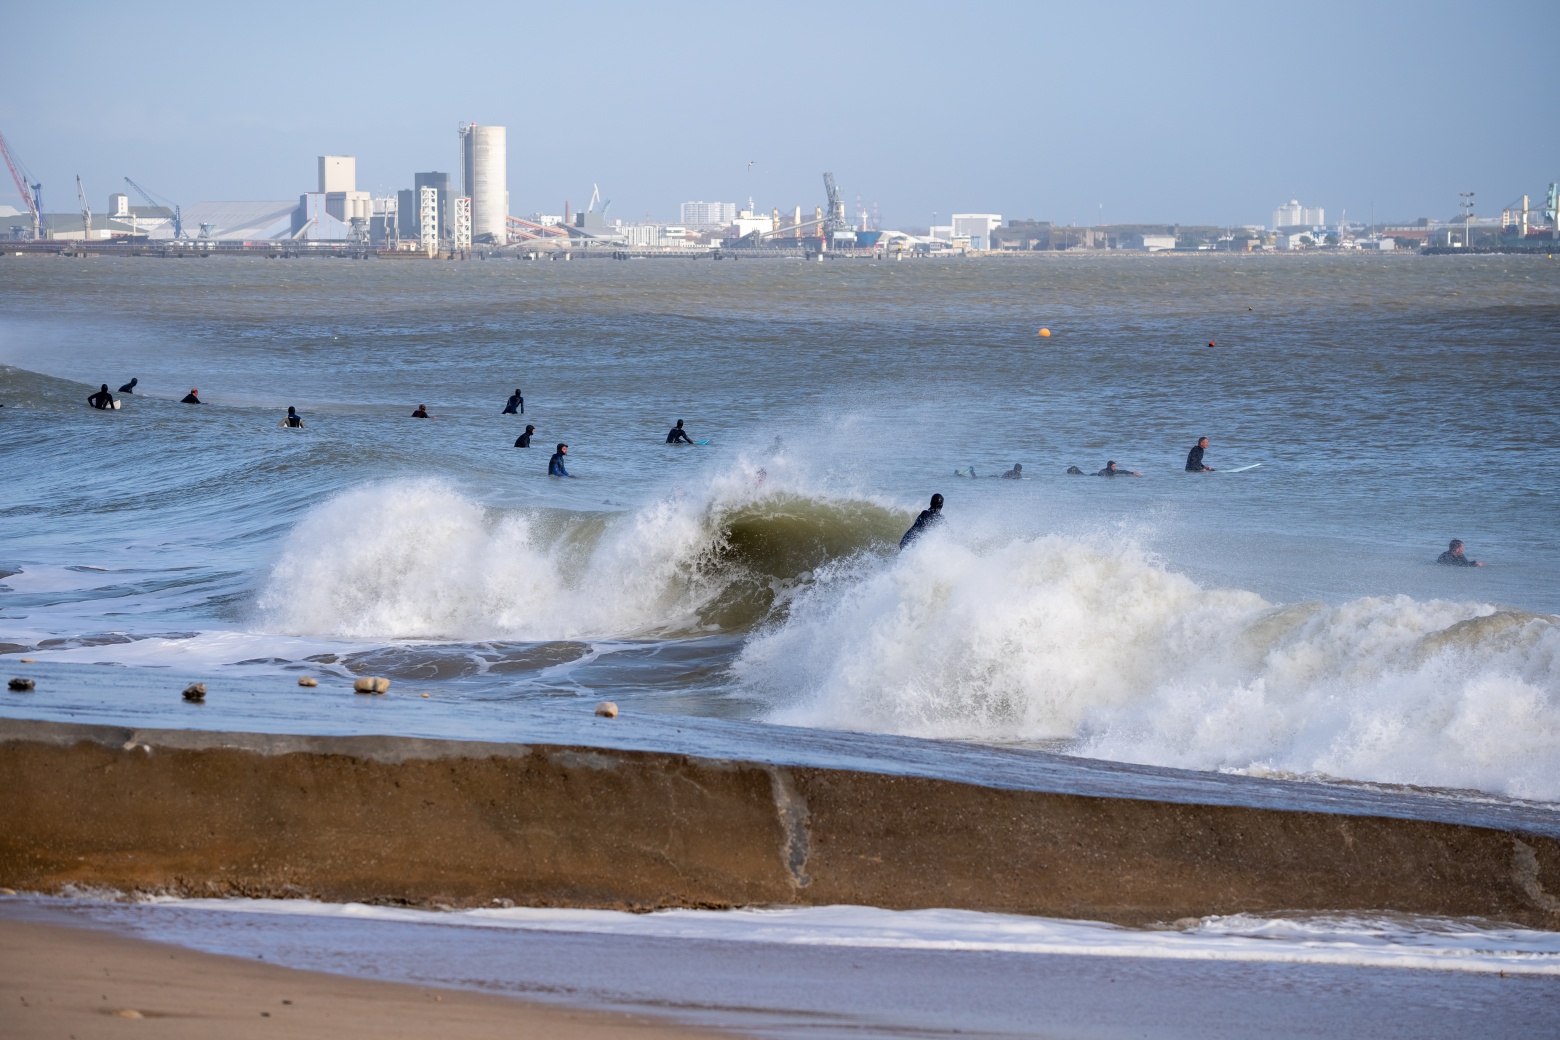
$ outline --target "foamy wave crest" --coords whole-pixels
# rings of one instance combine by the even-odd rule
[[[771,719],[784,723],[968,739],[1056,741],[1075,754],[1155,764],[1477,789],[1521,797],[1560,801],[1560,624],[1552,617],[1497,610],[1487,605],[1393,597],[1277,606],[1248,591],[1202,588],[1129,547],[1112,549],[1049,536],[974,548],[940,530],[888,564],[857,560],[827,569],[791,605],[786,619],[752,639],[735,666],[742,688],[775,704]]]
[[[439,480],[399,481],[356,488],[317,507],[290,532],[259,601],[267,627],[290,635],[363,639],[544,640],[614,637],[745,628],[764,616],[789,587],[825,561],[882,543],[904,525],[898,514],[870,503],[818,499],[790,490],[783,479],[763,479],[739,470],[711,477],[698,494],[677,493],[630,512],[612,514],[538,510],[499,510],[481,506]]]

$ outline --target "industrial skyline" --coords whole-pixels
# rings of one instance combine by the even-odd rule
[[[527,144],[508,155],[509,212],[552,212],[597,183],[620,214],[672,219],[685,199],[766,200],[785,206],[825,168],[881,208],[885,224],[930,226],[950,204],[1076,225],[1163,220],[1216,224],[1264,223],[1278,200],[1323,199],[1329,210],[1394,219],[1443,214],[1446,199],[1471,190],[1497,210],[1510,194],[1555,179],[1560,149],[1548,133],[1514,133],[1484,142],[1466,128],[1491,127],[1549,94],[1543,62],[1493,58],[1515,29],[1542,24],[1546,8],[1537,2],[1388,3],[1360,7],[1331,2],[1309,5],[1299,39],[1287,12],[1239,5],[975,5],[955,13],[931,4],[758,5],[738,12],[713,4],[595,5],[587,22],[568,6],[472,3],[462,19],[521,56],[588,44],[589,74],[564,74],[538,60],[466,60],[453,40],[447,72],[422,67],[408,27],[421,23],[415,5],[307,5],[285,2],[256,11],[177,2],[146,9],[37,5],[7,11],[12,39],[144,40],[155,24],[192,46],[144,51],[129,78],[120,63],[79,60],[62,76],[54,50],[14,46],[0,67],[0,127],[50,192],[49,209],[67,208],[77,174],[97,197],[129,176],[174,199],[280,199],[296,192],[299,156],[356,154],[359,187],[379,196],[405,187],[403,170],[460,170],[450,132],[463,122],[507,127]],[[212,48],[231,54],[239,75],[201,54]],[[299,23],[325,50],[297,45]],[[709,37],[689,37],[688,24],[712,25]]]

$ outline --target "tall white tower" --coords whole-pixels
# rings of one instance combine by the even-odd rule
[[[459,129],[462,146],[462,195],[471,199],[471,232],[473,242],[503,245],[508,245],[507,214],[507,136],[505,127],[464,124]]]

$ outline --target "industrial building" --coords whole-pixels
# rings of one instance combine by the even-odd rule
[[[484,126],[472,123],[460,126],[463,195],[470,200],[471,242],[483,244],[508,245],[508,212],[506,127]]]
[[[1297,200],[1291,199],[1288,203],[1282,204],[1273,211],[1272,226],[1275,231],[1290,228],[1307,228],[1314,229],[1326,226],[1324,208],[1304,208]]]
[[[983,251],[991,248],[991,233],[1002,225],[1002,217],[998,214],[955,213],[951,215],[951,240],[967,239],[969,249]]]

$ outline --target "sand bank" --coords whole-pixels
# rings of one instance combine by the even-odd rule
[[[718,1034],[657,1023],[636,1016],[545,1007],[508,998],[299,971],[259,961],[213,955],[95,930],[0,918],[0,1033],[12,1040],[43,1038],[149,1037],[200,1040],[215,1036],[244,1040],[251,1037],[392,1038],[557,1038],[564,1040],[643,1040]]]
[[[633,751],[380,737],[307,737],[157,730],[6,720],[0,723],[0,783],[9,794],[0,814],[0,884],[43,893],[90,885],[124,892],[214,896],[292,897],[434,906],[520,905],[631,908],[856,904],[898,909],[946,907],[1139,924],[1216,914],[1380,910],[1445,917],[1483,917],[1547,929],[1560,926],[1560,841],[1542,834],[1410,819],[997,789],[944,780]]]

